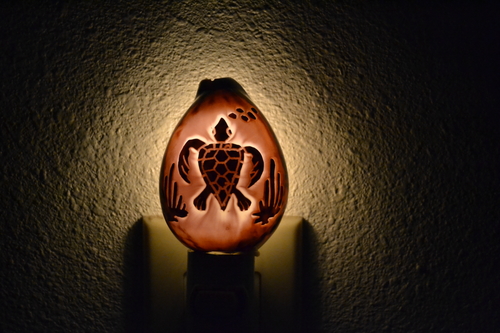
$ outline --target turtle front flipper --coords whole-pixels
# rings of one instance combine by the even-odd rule
[[[208,196],[212,193],[213,193],[211,189],[210,189],[208,185],[194,200],[193,203],[198,210],[206,210],[206,203]]]
[[[261,153],[256,148],[249,146],[248,146],[244,148],[246,152],[252,155],[252,161],[251,159],[252,167],[252,168],[250,172],[250,182],[248,186],[249,187],[250,187],[257,182],[260,178],[263,172],[264,168],[264,162]]]
[[[178,167],[179,173],[184,180],[188,183],[190,184],[190,180],[188,178],[189,166],[189,162],[188,160],[190,152],[190,148],[194,148],[196,150],[198,149],[205,144],[204,142],[198,139],[192,139],[188,141],[187,141],[180,153],[179,158]]]

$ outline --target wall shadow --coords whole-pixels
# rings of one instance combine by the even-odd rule
[[[303,226],[303,253],[302,264],[303,268],[302,293],[302,332],[319,332],[321,329],[321,317],[322,311],[320,294],[321,294],[319,281],[320,277],[320,269],[318,261],[317,235],[313,227],[308,221],[304,219]]]
[[[145,264],[144,259],[143,234],[143,225],[142,218],[133,224],[128,233],[125,241],[124,260],[123,275],[124,273],[124,295],[123,299],[124,321],[125,332],[133,333],[145,331],[146,318],[145,307],[145,285],[146,281],[144,271]]]

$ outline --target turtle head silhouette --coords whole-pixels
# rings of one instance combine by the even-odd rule
[[[222,117],[212,131],[212,132],[216,141],[220,142],[224,142],[232,135],[232,131],[229,128],[226,122]]]

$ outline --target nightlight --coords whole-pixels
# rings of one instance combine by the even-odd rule
[[[261,246],[271,235],[278,226],[286,206],[288,191],[288,179],[283,156],[279,145],[273,132],[261,111],[252,103],[243,88],[235,81],[228,78],[214,80],[205,80],[200,83],[196,99],[173,132],[165,154],[161,171],[160,188],[160,196],[164,215],[168,225],[176,237],[185,245],[193,250],[208,252],[216,251],[230,253],[252,251]]]
[[[151,331],[160,331],[163,325],[169,325],[172,331],[203,332],[264,332],[285,329],[293,331],[298,328],[298,294],[300,275],[300,252],[301,218],[295,217],[284,218],[288,223],[274,243],[274,253],[260,249],[277,229],[283,216],[288,196],[288,178],[283,155],[275,135],[261,111],[250,99],[242,87],[234,79],[225,78],[214,80],[203,80],[200,84],[195,101],[175,128],[165,152],[160,174],[160,196],[164,220],[175,237],[189,249],[186,260],[178,257],[184,252],[162,233],[160,239],[161,218],[145,217],[146,252],[151,296]],[[272,305],[280,304],[279,309],[267,310]],[[162,293],[171,299],[157,297]]]

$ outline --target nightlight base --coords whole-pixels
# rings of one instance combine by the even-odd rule
[[[285,216],[277,229],[270,239],[259,249],[258,254],[255,258],[255,274],[259,277],[256,292],[259,305],[258,316],[258,332],[300,332],[300,321],[302,230],[302,217]],[[162,216],[144,216],[143,221],[146,280],[146,307],[147,321],[146,325],[149,332],[184,332],[186,325],[186,283],[185,277],[187,269],[188,249],[178,241],[169,229]]]

